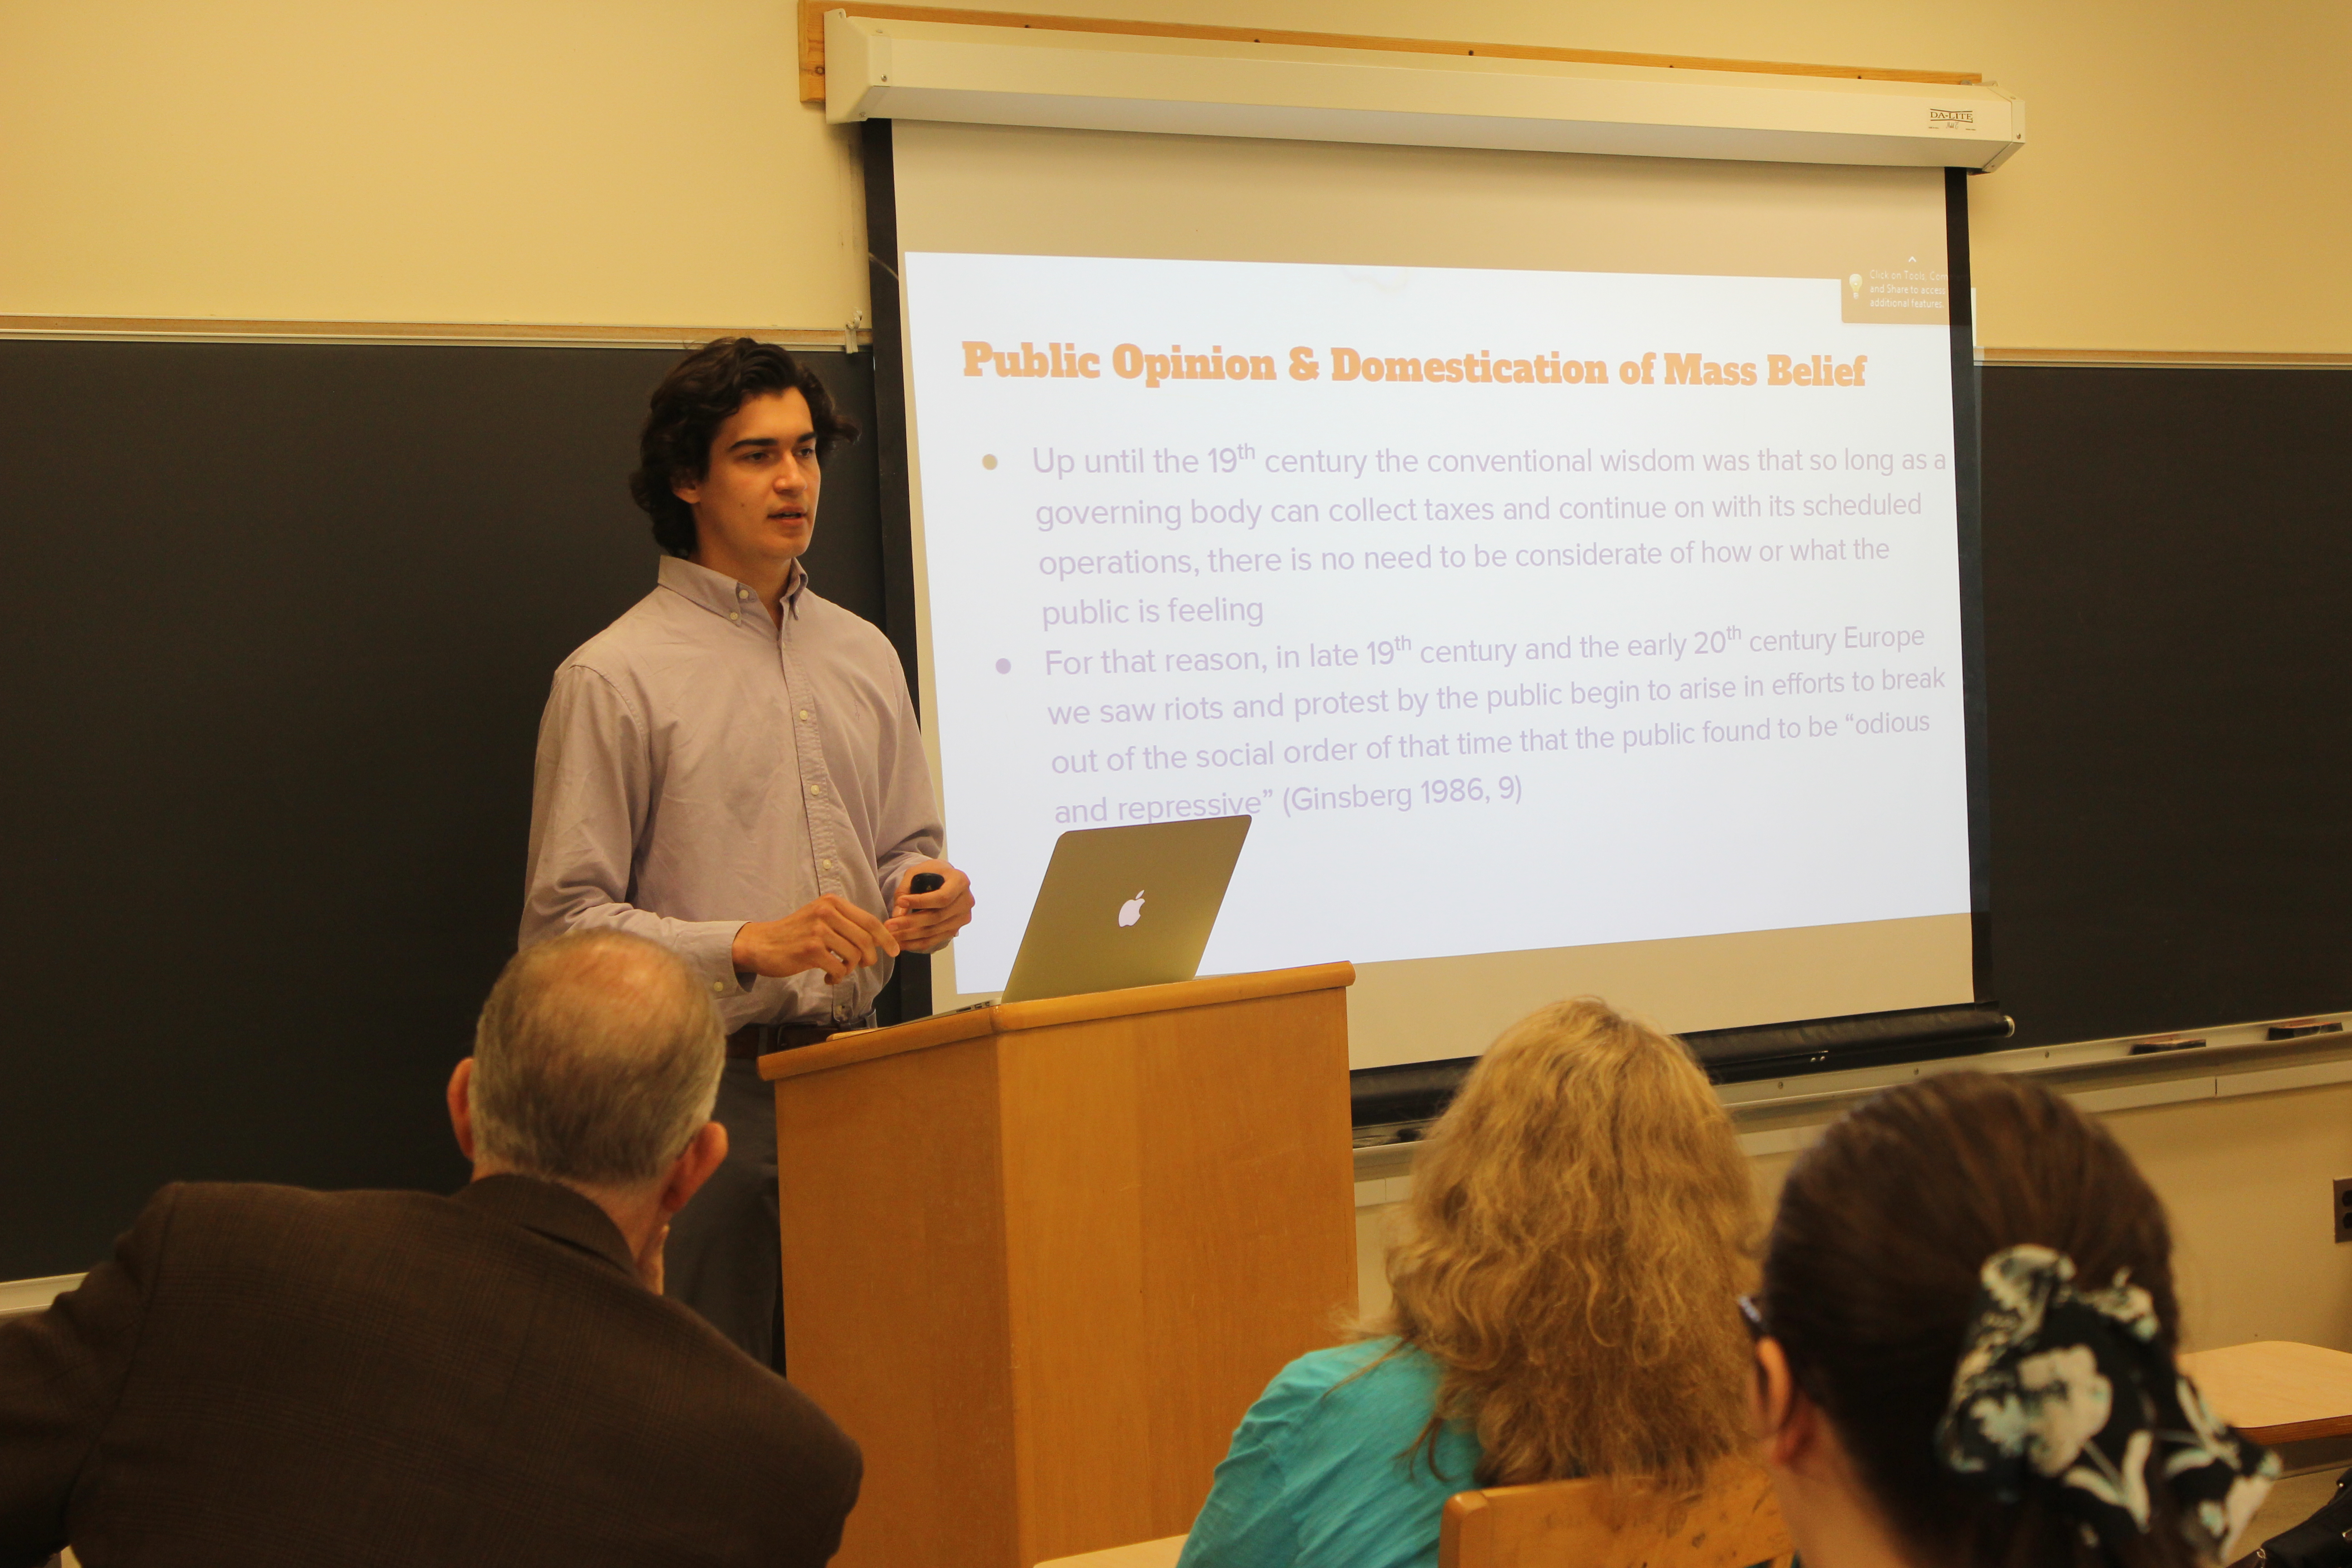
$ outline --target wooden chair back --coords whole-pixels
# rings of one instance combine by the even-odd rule
[[[1642,1483],[1594,1479],[1466,1491],[1450,1498],[1443,1513],[1439,1568],[1748,1568],[1758,1563],[1790,1568],[1794,1552],[1767,1475],[1750,1460],[1737,1458],[1718,1464],[1700,1499],[1683,1505]]]
[[[1034,1568],[1175,1568],[1188,1537],[1182,1535],[1106,1549],[1039,1562]]]

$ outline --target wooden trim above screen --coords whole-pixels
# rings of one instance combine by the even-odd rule
[[[1214,41],[1595,64],[1958,85],[1980,85],[1981,74],[1746,60],[1629,52],[1114,19],[986,10],[908,6],[849,0],[799,0],[799,62],[802,102],[820,102],[825,98],[824,16],[835,10],[866,18]]]
[[[792,348],[840,350],[870,345],[870,331],[864,328],[795,328],[645,326],[542,323],[473,323],[0,315],[0,337],[104,341],[192,340],[249,342],[308,342],[688,348],[721,336],[742,335]]]

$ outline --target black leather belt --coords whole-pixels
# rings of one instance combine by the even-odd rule
[[[821,1042],[837,1032],[872,1026],[873,1016],[838,1025],[806,1025],[774,1022],[748,1025],[726,1037],[726,1054],[729,1059],[748,1059],[780,1051],[794,1049]]]

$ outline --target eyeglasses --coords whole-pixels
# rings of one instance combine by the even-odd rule
[[[1768,1336],[1769,1331],[1760,1305],[1753,1294],[1742,1294],[1735,1300],[1745,1326],[1752,1342],[1759,1342]]]

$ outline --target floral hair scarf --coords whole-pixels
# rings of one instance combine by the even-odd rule
[[[2220,1561],[2280,1472],[2277,1458],[2217,1416],[2160,1342],[2151,1298],[2121,1270],[2105,1289],[2078,1290],[2073,1259],[2046,1247],[2022,1244],[1996,1252],[1982,1265],[1975,1310],[1936,1440],[1942,1461],[1951,1471],[1990,1484],[2004,1500],[2015,1501],[2035,1482],[2054,1488],[2057,1502],[2080,1523],[2085,1540],[2114,1548],[2150,1530],[2150,1486],[2169,1489],[2189,1542],[2210,1559]]]

